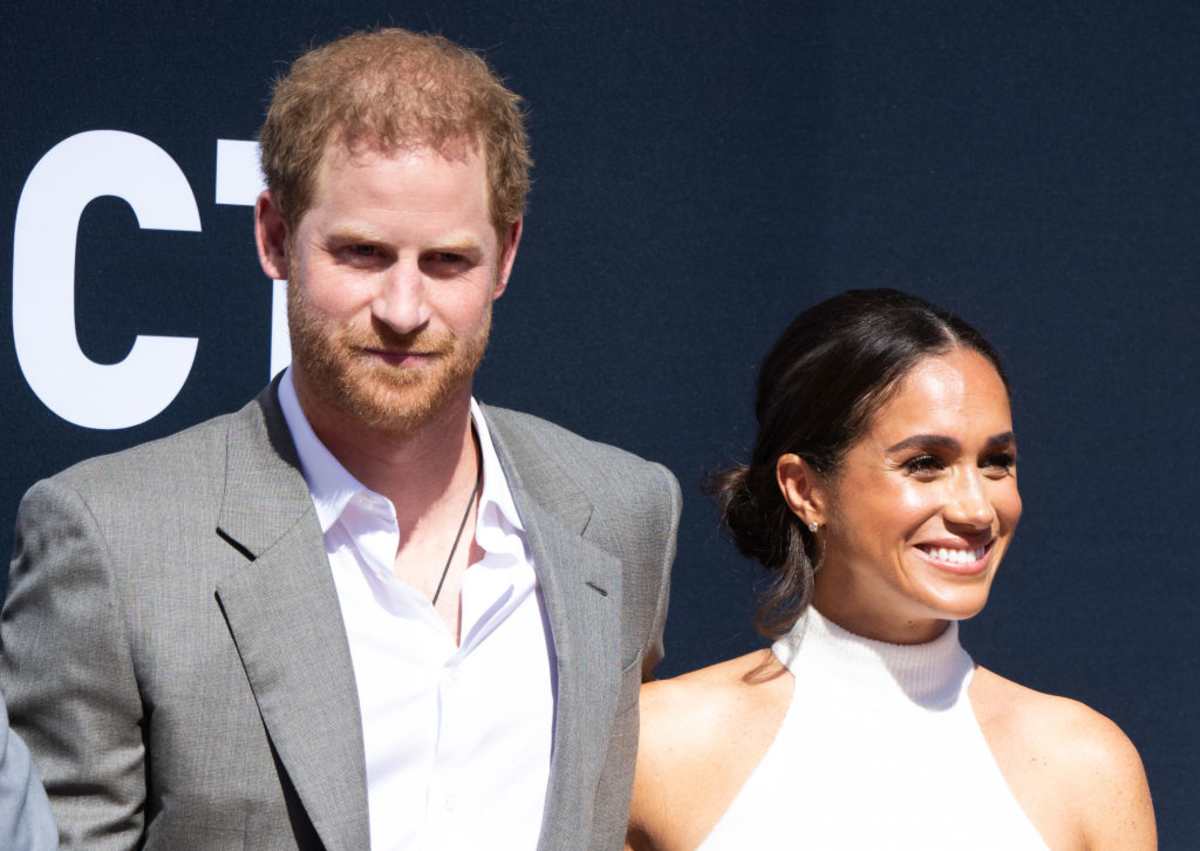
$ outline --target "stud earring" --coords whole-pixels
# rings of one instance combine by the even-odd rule
[[[820,528],[820,524],[816,522],[809,522],[808,527],[809,531],[815,534]]]

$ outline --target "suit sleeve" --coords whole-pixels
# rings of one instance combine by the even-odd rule
[[[641,670],[628,673],[643,680],[651,678],[653,670],[663,656],[663,632],[667,614],[671,567],[674,560],[681,505],[680,489],[675,477],[662,466],[654,464],[652,483],[640,504],[647,507],[646,516],[653,518],[642,534],[648,536],[639,542],[647,554],[640,562],[640,569],[653,577],[653,587],[656,591],[648,627],[643,644]],[[621,688],[632,688],[630,710],[618,716],[597,784],[592,833],[587,846],[590,851],[618,851],[624,846],[638,739],[637,682],[636,678]]]
[[[0,618],[0,679],[14,729],[25,739],[42,776],[59,829],[62,849],[132,849],[141,841],[145,795],[145,756],[142,726],[143,712],[128,640],[126,620],[115,585],[111,553],[93,514],[80,495],[65,485],[49,479],[34,486],[23,499],[18,514],[8,596]]]
[[[647,681],[653,679],[653,671],[665,655],[664,634],[669,598],[671,570],[677,547],[677,536],[681,512],[681,496],[679,484],[674,475],[661,465],[653,464],[654,468],[664,481],[667,499],[663,509],[665,521],[662,525],[662,543],[661,562],[659,566],[659,586],[657,604],[643,655],[642,680]]]
[[[31,761],[29,751],[17,734],[9,729],[4,703],[0,699],[0,848],[29,851],[53,851],[58,847],[57,832],[46,795]]]

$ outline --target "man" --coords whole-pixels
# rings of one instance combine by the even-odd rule
[[[492,303],[507,286],[521,236],[529,160],[518,101],[475,55],[440,38],[388,30],[350,36],[302,56],[276,88],[260,141],[268,187],[256,206],[256,236],[262,269],[273,278],[288,278],[293,365],[246,408],[166,439],[78,466],[33,487],[21,504],[3,631],[3,682],[15,720],[41,767],[66,848],[593,849],[622,847],[636,738],[638,684],[658,660],[679,505],[678,485],[666,470],[528,416],[475,403],[471,383],[488,339]]]

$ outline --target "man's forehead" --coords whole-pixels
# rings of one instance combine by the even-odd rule
[[[314,181],[311,201],[304,214],[307,220],[315,215],[327,237],[344,241],[387,241],[391,228],[404,217],[418,216],[426,239],[450,250],[454,247],[475,250],[480,244],[482,231],[495,231],[491,218],[489,180],[481,155],[461,146],[448,152],[425,146],[386,147],[379,144],[338,144],[328,145]]]
[[[465,163],[476,157],[484,157],[485,151],[478,133],[465,132],[440,138],[431,134],[409,135],[399,139],[388,139],[375,133],[362,131],[356,133],[340,130],[331,135],[324,148],[321,160],[322,166],[328,163],[359,164],[374,157],[392,158],[406,155],[425,156],[433,155],[450,162]]]
[[[350,172],[360,169],[368,169],[379,164],[419,164],[423,161],[438,165],[451,165],[457,173],[463,168],[475,171],[482,200],[487,202],[491,195],[483,149],[466,138],[459,138],[437,146],[421,143],[406,143],[398,145],[388,145],[376,139],[364,139],[345,141],[336,139],[327,144],[317,167],[313,182],[313,203],[326,196],[331,187],[332,174],[337,172],[339,181]]]

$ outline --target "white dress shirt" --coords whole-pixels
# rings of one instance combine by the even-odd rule
[[[471,416],[482,459],[483,480],[474,535],[484,555],[464,573],[461,595],[461,646],[424,596],[391,572],[402,534],[391,501],[360,484],[316,437],[299,404],[289,369],[280,381],[279,396],[320,523],[348,637],[362,717],[372,851],[434,851],[438,849],[536,849],[549,777],[555,698],[555,652],[523,526],[478,404],[472,399]]]

